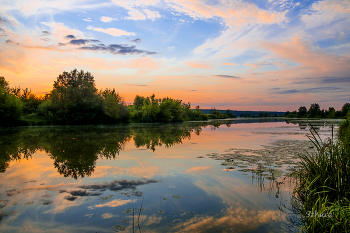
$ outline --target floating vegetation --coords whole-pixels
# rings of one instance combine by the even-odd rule
[[[167,200],[168,199],[164,197],[163,200]]]
[[[172,198],[174,198],[178,199],[183,198],[182,196],[178,195],[174,196],[176,195],[173,195]]]
[[[29,201],[24,204],[26,205],[30,205],[36,203],[32,201]]]
[[[234,170],[238,167],[240,172],[245,173],[241,175],[248,173],[268,177],[267,179],[273,180],[284,175],[286,175],[293,171],[299,167],[299,154],[307,152],[313,152],[314,148],[310,141],[302,140],[278,140],[268,145],[261,145],[263,149],[244,149],[232,148],[221,154],[216,153],[206,154],[207,157],[217,160],[222,160],[221,165],[226,167],[226,171]],[[285,169],[283,165],[289,165],[289,167]]]
[[[122,225],[115,225],[113,228],[117,231],[116,232],[120,231],[124,231],[127,229]]]
[[[196,158],[205,158],[203,156],[199,156]]]
[[[24,183],[37,182],[37,180],[29,180],[31,181],[24,182]]]
[[[124,222],[124,223],[129,221],[125,219],[120,222]]]
[[[129,213],[132,213],[133,208],[132,210],[132,208],[128,208],[127,210],[121,212],[127,214]]]
[[[112,198],[114,195],[109,195],[105,197],[101,197],[97,200],[103,201],[106,201]]]
[[[164,213],[166,211],[160,210],[159,209],[158,213]]]
[[[17,205],[17,202],[13,202],[15,203],[12,203],[12,205]]]

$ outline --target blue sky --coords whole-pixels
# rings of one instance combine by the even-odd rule
[[[118,0],[107,1],[73,0],[42,0],[30,1],[2,0],[0,12],[0,75],[10,81],[10,85],[30,88],[34,93],[41,94],[49,92],[54,81],[60,73],[76,68],[91,72],[94,76],[98,88],[114,87],[128,102],[132,102],[135,95],[150,95],[154,92],[157,97],[173,97],[206,108],[212,107],[242,110],[293,110],[302,105],[309,107],[311,103],[318,102],[322,108],[334,107],[339,110],[345,102],[350,102],[350,41],[349,36],[350,26],[350,1],[340,0],[303,1],[278,0],[256,1],[212,0],[208,1],[192,0],[134,0],[130,1]]]

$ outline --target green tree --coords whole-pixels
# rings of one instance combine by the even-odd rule
[[[9,84],[5,79],[4,77],[0,77],[0,126],[10,126],[18,124],[23,111],[23,103],[14,95],[10,93],[9,92]]]
[[[230,109],[227,109],[226,111],[226,115],[231,118],[236,118],[236,114],[235,116]]]
[[[62,75],[61,73],[55,82],[54,81],[53,89],[50,94],[49,101],[51,101],[51,105],[46,104],[48,108],[46,112],[52,112],[53,120],[55,123],[66,124],[92,124],[101,123],[104,117],[102,98],[97,92],[95,85],[94,77],[88,72],[85,73],[82,69],[80,72],[76,69],[75,69],[69,73],[64,71]]]
[[[110,122],[127,121],[128,119],[128,110],[127,106],[124,105],[124,102],[118,92],[117,92],[113,89],[106,88],[105,90],[100,90],[99,94],[103,99],[103,104],[102,102],[104,112],[108,119],[105,121]]]
[[[349,113],[347,112],[350,112],[350,103],[345,103],[342,107],[341,113],[342,111],[342,116],[346,117],[345,116]]]
[[[298,115],[299,117],[303,117],[306,116],[308,112],[306,107],[305,106],[301,106],[298,110]]]
[[[328,118],[334,119],[332,118],[335,118],[335,114],[336,112],[334,108],[333,107],[329,107],[328,113],[329,111]]]
[[[308,113],[308,117],[312,117],[310,118],[316,117],[321,115],[321,112],[319,104],[315,103],[314,103],[312,104],[311,105]]]

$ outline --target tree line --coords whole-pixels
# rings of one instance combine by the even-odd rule
[[[304,106],[302,106],[296,111],[289,112],[288,110],[286,113],[286,117],[289,118],[327,118],[331,119],[338,118],[346,118],[349,113],[350,115],[350,103],[346,103],[343,105],[341,110],[335,110],[333,107],[329,107],[329,109],[322,109],[321,111],[319,104],[315,103],[314,103],[310,106],[309,110]]]
[[[10,88],[9,84],[4,77],[0,77],[0,126],[33,125],[76,125],[99,124],[114,124],[122,122],[150,123],[157,122],[166,123],[175,122],[206,120],[210,118],[220,119],[232,117],[236,117],[232,114],[203,114],[198,106],[193,110],[190,103],[184,103],[180,100],[167,97],[165,98],[156,98],[154,94],[148,97],[136,96],[132,105],[128,106],[124,103],[123,99],[115,89],[108,88],[99,90],[96,87],[94,78],[89,72],[79,71],[75,69],[70,72],[64,72],[58,76],[57,80],[53,83],[53,89],[43,97],[39,97],[33,94],[28,88],[22,89],[18,87]]]

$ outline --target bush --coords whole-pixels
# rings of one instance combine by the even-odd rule
[[[15,95],[11,94],[7,91],[7,89],[2,86],[0,86],[0,126],[12,126],[20,123],[20,118],[22,114],[23,110],[23,103]]]

